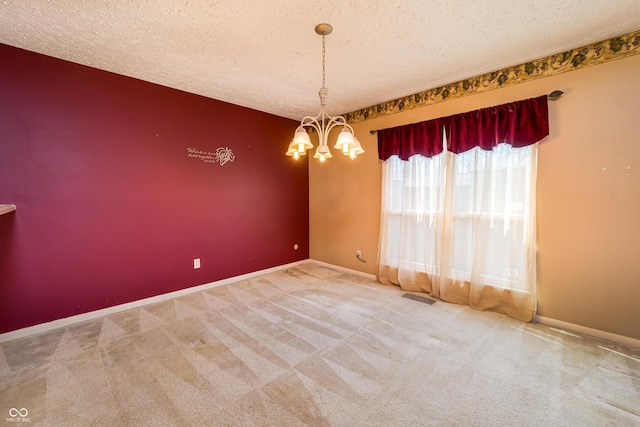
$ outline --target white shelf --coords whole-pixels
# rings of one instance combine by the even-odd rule
[[[8,213],[16,210],[16,205],[10,204],[0,204],[0,215]]]

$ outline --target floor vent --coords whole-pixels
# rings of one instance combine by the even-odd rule
[[[435,300],[428,298],[415,295],[406,293],[402,296],[405,298],[425,303],[431,305],[435,303]]]

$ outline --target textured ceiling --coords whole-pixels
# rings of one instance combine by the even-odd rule
[[[326,21],[334,26],[333,33],[327,37],[326,85],[329,89],[328,109],[331,114],[342,114],[418,92],[631,32],[640,29],[640,0],[339,0],[333,1],[301,0],[0,0],[0,43],[6,44],[294,119],[316,114],[319,109],[318,89],[321,85],[321,38],[313,31],[316,24]]]

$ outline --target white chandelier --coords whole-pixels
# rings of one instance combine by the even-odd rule
[[[315,117],[307,116],[303,118],[299,127],[297,128],[293,139],[289,145],[286,155],[291,156],[296,160],[305,155],[307,150],[313,147],[308,133],[306,127],[317,131],[319,144],[314,157],[323,162],[332,156],[328,146],[328,136],[331,130],[337,126],[342,126],[342,130],[339,134],[334,148],[339,150],[345,155],[354,159],[360,154],[364,153],[360,143],[354,135],[353,128],[347,123],[345,118],[341,116],[332,117],[326,111],[326,99],[328,95],[328,90],[325,86],[325,36],[332,32],[332,25],[325,23],[320,23],[315,28],[315,32],[322,36],[322,87],[319,92],[321,106],[319,114]]]

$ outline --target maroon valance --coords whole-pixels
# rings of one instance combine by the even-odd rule
[[[398,155],[402,160],[407,160],[412,156],[417,154],[427,157],[432,157],[440,154],[443,150],[442,139],[444,122],[440,119],[434,119],[413,124],[385,129],[378,131],[378,143],[379,159],[386,160],[393,155]]]
[[[404,161],[417,154],[428,158],[439,154],[443,151],[442,143],[443,129],[446,129],[447,147],[452,153],[461,153],[476,147],[489,150],[501,143],[506,143],[516,147],[523,147],[540,141],[549,134],[548,106],[547,95],[514,102],[408,125],[385,129],[378,131],[378,144],[379,158],[383,161],[396,154]]]

